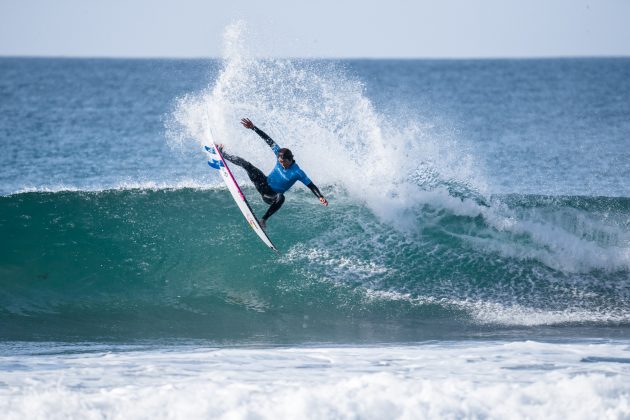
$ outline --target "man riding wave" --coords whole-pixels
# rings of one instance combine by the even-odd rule
[[[290,189],[296,181],[300,181],[310,189],[323,205],[328,206],[328,202],[314,183],[308,177],[295,161],[292,152],[286,148],[281,148],[264,132],[257,127],[247,118],[242,118],[241,123],[245,128],[254,130],[269,146],[277,157],[277,162],[272,171],[267,176],[260,170],[247,161],[237,156],[232,155],[222,150],[223,157],[227,160],[241,167],[245,170],[256,189],[261,195],[264,202],[271,205],[259,222],[262,228],[266,228],[266,222],[274,213],[278,211],[285,201],[284,193]]]

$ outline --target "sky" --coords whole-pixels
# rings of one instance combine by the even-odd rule
[[[252,32],[256,33],[254,46],[265,56],[276,57],[385,58],[470,58],[604,56],[630,56],[630,0],[380,0],[367,1],[343,0],[220,0],[0,0],[0,56],[137,57],[220,57],[222,53],[222,36],[226,26],[238,20],[244,20]]]

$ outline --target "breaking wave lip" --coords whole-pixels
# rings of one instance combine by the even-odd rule
[[[10,196],[28,193],[49,193],[72,192],[85,192],[94,193],[110,191],[131,191],[135,190],[152,191],[180,190],[189,189],[202,191],[213,190],[225,190],[227,188],[223,182],[217,182],[199,181],[190,179],[172,182],[166,181],[144,181],[136,182],[126,181],[108,185],[78,186],[74,185],[64,184],[33,186],[25,186],[5,195]]]

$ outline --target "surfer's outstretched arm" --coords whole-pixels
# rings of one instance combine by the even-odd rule
[[[328,202],[318,188],[313,182],[312,182],[307,185],[307,186],[319,200],[323,205],[328,206]]]
[[[251,129],[257,133],[269,146],[277,155],[277,152],[280,148],[271,137],[270,137],[263,131],[254,125],[252,121],[247,118],[243,118],[240,123],[246,128]]]

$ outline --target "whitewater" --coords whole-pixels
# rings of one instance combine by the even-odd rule
[[[630,147],[630,59],[495,60],[315,60],[271,59],[252,53],[252,35],[240,21],[225,29],[224,55],[220,60],[132,60],[0,58],[0,136],[4,150],[0,157],[0,405],[7,418],[384,418],[486,418],[577,417],[630,418]],[[264,142],[238,123],[247,116],[282,146],[291,148],[298,162],[331,202],[326,209],[303,187],[292,188],[282,209],[269,220],[268,233],[281,252],[271,253],[250,230],[217,173],[208,168],[203,150],[208,126],[230,153],[240,155],[267,173],[275,159]],[[267,210],[241,169],[234,171],[257,215]]]

